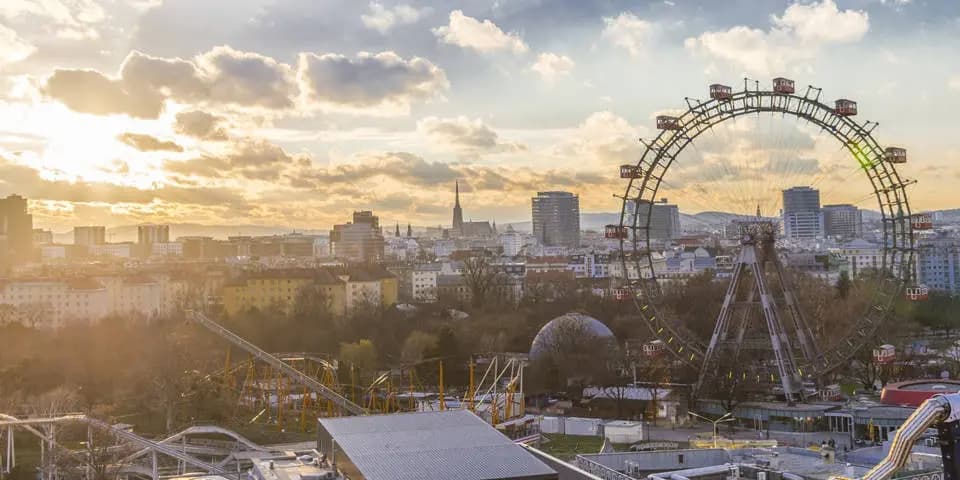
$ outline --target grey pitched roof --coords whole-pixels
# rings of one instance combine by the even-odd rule
[[[338,418],[321,418],[320,423],[367,480],[446,480],[454,478],[461,480],[507,479],[555,479],[557,473],[471,412],[464,410],[440,411]]]

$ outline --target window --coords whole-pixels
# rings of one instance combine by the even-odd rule
[[[683,464],[684,462],[684,455],[682,454],[678,454],[678,462],[679,464]]]

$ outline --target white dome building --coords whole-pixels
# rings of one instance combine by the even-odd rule
[[[615,346],[616,339],[613,333],[605,324],[594,318],[581,313],[571,312],[558,317],[550,321],[541,328],[533,340],[530,351],[530,359],[534,361],[541,357],[557,342],[572,343],[572,339],[565,339],[559,338],[565,335],[591,335],[597,338],[608,340]]]

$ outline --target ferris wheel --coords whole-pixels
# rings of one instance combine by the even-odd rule
[[[892,313],[896,300],[905,294],[916,301],[918,285],[913,284],[914,231],[932,227],[926,214],[913,215],[907,197],[907,187],[914,182],[900,176],[895,167],[908,161],[905,148],[881,146],[872,135],[877,122],[856,122],[857,102],[838,98],[831,107],[820,100],[822,90],[809,85],[801,96],[790,79],[775,78],[770,89],[761,89],[758,82],[746,79],[740,92],[726,85],[709,85],[709,100],[686,98],[686,110],[656,116],[657,136],[650,141],[641,140],[645,148],[637,164],[620,166],[620,177],[626,181],[619,224],[606,226],[605,237],[620,240],[624,288],[629,289],[638,315],[657,339],[651,350],[671,352],[678,360],[700,372],[698,388],[711,373],[719,351],[726,345],[733,345],[739,355],[748,325],[747,315],[740,316],[732,307],[739,302],[756,304],[756,320],[765,327],[764,341],[773,354],[765,366],[726,375],[756,375],[757,380],[781,385],[788,402],[803,397],[803,382],[822,377],[847,362],[873,339],[878,329]],[[697,335],[680,322],[663,302],[662,256],[655,246],[653,212],[665,190],[686,198],[702,197],[704,205],[715,207],[735,196],[738,177],[765,167],[776,169],[790,155],[771,147],[771,160],[758,162],[757,169],[731,168],[729,160],[717,162],[719,193],[710,198],[710,188],[682,185],[685,179],[671,180],[670,171],[684,172],[684,156],[708,156],[697,145],[727,125],[727,132],[736,136],[756,127],[763,116],[775,119],[789,118],[804,128],[814,129],[835,147],[851,171],[848,177],[834,179],[840,191],[856,190],[848,185],[861,185],[857,203],[870,202],[879,210],[878,252],[868,299],[859,315],[844,332],[817,335],[812,331],[776,249],[781,226],[761,215],[762,196],[772,196],[771,181],[759,176],[752,194],[739,188],[741,201],[751,207],[757,205],[756,215],[745,215],[738,223],[739,251],[732,263],[731,280],[709,339]],[[773,176],[786,182],[796,167]],[[841,170],[837,167],[821,168],[821,175]],[[867,177],[858,184],[852,181],[852,176]]]

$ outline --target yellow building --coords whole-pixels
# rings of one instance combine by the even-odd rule
[[[398,293],[398,280],[396,276],[384,269],[375,267],[352,267],[339,270],[337,277],[346,284],[346,311],[351,312],[360,306],[366,304],[371,304],[386,308],[393,306],[397,303]]]
[[[224,284],[223,291],[224,309],[228,316],[254,309],[262,310],[274,307],[278,307],[288,313],[292,312],[301,291],[306,288],[315,289],[327,299],[332,313],[336,315],[344,315],[347,310],[346,283],[324,269],[298,269],[294,270],[271,270],[246,274]]]

